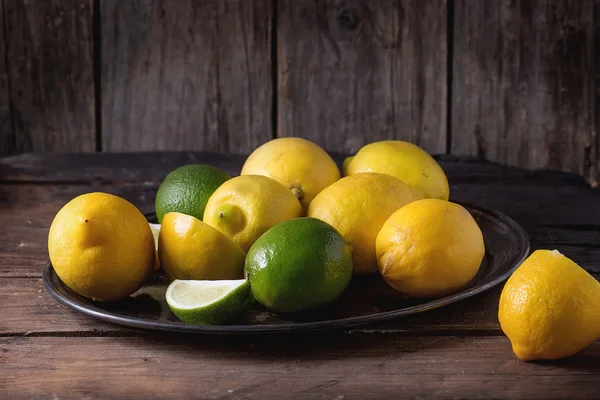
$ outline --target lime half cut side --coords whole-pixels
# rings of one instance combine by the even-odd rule
[[[205,324],[216,325],[232,323],[241,319],[253,303],[253,298],[251,294],[249,281],[245,279],[238,280],[174,280],[168,287],[165,295],[167,304],[173,313],[182,321],[189,324]]]

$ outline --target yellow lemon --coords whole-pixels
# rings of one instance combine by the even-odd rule
[[[421,194],[390,175],[375,173],[365,173],[342,178],[321,192],[311,203],[308,210],[308,216],[320,219],[328,223],[338,230],[342,235],[353,247],[353,274],[359,274],[371,273],[377,271],[377,263],[375,251],[375,239],[382,225],[392,213],[401,207],[415,200],[422,198]]]
[[[290,189],[301,202],[305,210],[316,195],[325,188],[340,179],[340,172],[335,162],[321,147],[305,139],[293,137],[273,139],[259,147],[247,158],[240,175],[262,175],[270,177],[278,181]]]
[[[155,249],[152,231],[144,215],[132,204],[123,198],[109,194],[96,192],[82,195],[71,200],[57,213],[50,227],[48,239],[48,249],[51,262],[56,273],[67,286],[82,296],[102,301],[115,301],[128,296],[138,290],[147,276],[152,273],[155,263]]]
[[[444,200],[449,200],[449,186],[447,178],[442,168],[429,154],[419,147],[408,142],[395,140],[388,140],[371,143],[361,148],[355,156],[347,158],[344,162],[344,175],[352,175],[363,172],[377,172],[391,175],[399,179],[408,185],[421,191],[425,198],[438,198]]]
[[[194,217],[176,212],[170,212],[164,215],[159,237],[159,256],[162,268],[166,276],[172,280],[178,279],[183,280],[227,280],[242,279],[245,257],[245,253],[224,234]]]
[[[555,250],[537,250],[530,255],[510,277],[504,287],[500,297],[498,317],[503,331],[511,342],[514,353],[520,359],[526,361],[544,359],[557,359],[571,356],[584,349],[600,337],[600,283],[576,263]]]
[[[473,217],[464,207],[448,201],[436,199],[423,199],[412,203],[398,210],[386,221],[377,237],[376,247],[379,269],[384,279],[392,288],[411,297],[436,297],[451,293],[459,289],[471,281],[478,271],[484,256],[485,250],[482,232]]]
[[[303,212],[301,204],[291,191],[282,184],[271,178],[259,175],[246,175],[232,178],[219,187],[208,200],[204,214],[203,221],[231,238],[246,253],[255,240],[273,226],[285,221],[301,216]]]

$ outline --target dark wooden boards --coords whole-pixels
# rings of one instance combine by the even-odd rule
[[[271,103],[272,95],[271,60],[271,45],[272,5],[270,0],[247,1],[239,0],[225,1],[214,0],[200,1],[184,0],[173,2],[164,0],[138,1],[100,0],[101,28],[101,69],[102,147],[104,151],[205,150],[233,153],[248,152],[272,137]]]
[[[4,0],[6,52],[10,90],[9,94],[12,107],[15,140],[14,145],[17,152],[30,151],[47,152],[51,151],[72,152],[95,151],[96,141],[94,102],[93,56],[93,11],[92,0]]]
[[[527,167],[541,167],[571,171],[585,176],[594,184],[598,178],[598,113],[600,101],[598,64],[600,66],[600,3],[596,0],[561,0],[479,1],[455,0],[452,59],[451,124],[451,152],[457,154],[475,154],[505,163]]]
[[[400,392],[404,398],[445,398],[544,399],[561,398],[596,399],[599,386],[597,376],[600,371],[600,344],[596,343],[579,355],[559,363],[526,363],[518,361],[512,354],[508,340],[503,337],[436,337],[406,338],[401,335],[350,335],[288,337],[288,341],[270,337],[262,338],[203,337],[166,335],[138,337],[69,338],[51,337],[0,338],[0,384],[9,398],[53,397],[120,398],[303,398],[352,399],[397,397]]]
[[[446,117],[447,15],[446,2],[431,0],[409,0],[347,1],[329,0],[313,2],[307,1],[283,0],[278,3],[277,73],[278,89],[278,136],[301,136],[312,140],[330,150],[353,153],[368,142],[388,138],[406,139],[418,144],[434,154],[446,152]]]
[[[6,68],[7,64],[4,29],[0,29],[0,156],[12,153],[15,149],[15,138],[12,125],[9,96],[9,82]],[[4,28],[4,3],[0,1],[0,26]]]

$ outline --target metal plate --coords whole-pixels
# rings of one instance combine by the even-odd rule
[[[313,311],[286,315],[273,313],[257,304],[238,325],[191,325],[180,322],[170,311],[165,301],[164,296],[168,282],[159,275],[154,276],[138,291],[126,299],[117,302],[103,303],[87,299],[71,291],[58,277],[49,262],[44,272],[43,279],[46,289],[58,301],[78,311],[98,319],[126,326],[153,330],[198,333],[236,334],[309,331],[348,327],[384,321],[432,310],[462,300],[489,289],[506,280],[527,256],[530,249],[528,236],[521,226],[503,214],[477,206],[462,203],[474,217],[483,232],[486,253],[478,273],[472,281],[460,291],[445,297],[427,300],[407,299],[389,287],[377,273],[365,276],[355,276],[342,296],[332,304]]]

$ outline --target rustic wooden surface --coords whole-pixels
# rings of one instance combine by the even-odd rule
[[[308,138],[331,150],[353,152],[369,142],[386,138],[406,139],[418,144],[434,154],[446,152],[446,40],[446,3],[434,0],[416,1],[347,1],[329,0],[316,2],[285,0],[279,3],[277,49],[278,136],[299,136]]]
[[[600,387],[600,341],[579,354],[563,361],[526,363],[517,360],[499,326],[496,312],[501,285],[473,298],[436,310],[404,319],[342,331],[290,336],[192,336],[147,332],[104,323],[67,309],[52,299],[43,288],[41,273],[47,261],[47,230],[55,214],[73,196],[98,189],[126,197],[145,212],[152,212],[155,192],[162,178],[173,168],[191,162],[209,162],[237,175],[245,156],[174,152],[135,154],[24,155],[0,158],[0,288],[0,398],[163,398],[379,398],[397,396],[408,398],[504,398],[508,399],[595,398]],[[578,175],[541,170],[529,171],[471,158],[444,156],[439,159],[451,182],[451,198],[498,209],[519,221],[528,231],[534,248],[557,248],[600,279],[600,192],[592,190]],[[344,155],[333,155],[340,162]]]
[[[101,0],[101,68],[102,148],[106,151],[181,150],[196,149],[234,153],[248,152],[272,137],[271,104],[272,100],[271,43],[272,8],[270,0],[246,1],[242,0],[172,1],[135,1]]]
[[[87,152],[96,150],[96,138],[94,104],[92,0],[36,0],[27,2],[20,0],[4,0],[6,54],[11,102],[16,151],[50,151]]]
[[[5,42],[4,29],[0,29],[0,155],[5,155],[11,153],[15,147],[15,137],[13,133],[9,97],[9,83],[6,66],[7,66],[5,47]],[[0,1],[0,25],[2,25],[2,21],[4,21],[4,4]]]
[[[597,186],[600,178],[600,0],[454,0],[316,0],[226,0],[129,0],[4,0],[0,12],[0,154],[40,151],[45,152],[188,150],[246,153],[275,136],[304,136],[332,151],[353,152],[369,141],[393,138],[407,139],[436,154],[477,155],[512,165],[558,169],[578,173]]]
[[[471,1],[467,0],[456,0],[454,10],[452,90],[452,129],[451,152],[457,154],[475,154],[505,163],[527,167],[545,167],[570,171],[586,176],[592,182],[596,183],[598,162],[597,158],[600,100],[600,1],[592,0]]]

